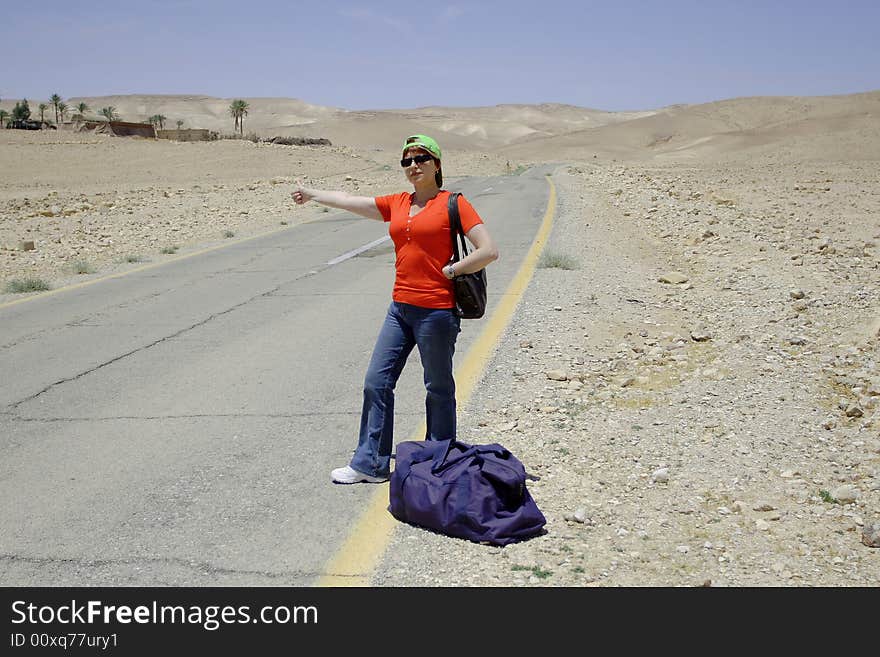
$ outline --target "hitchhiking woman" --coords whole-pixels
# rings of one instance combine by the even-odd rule
[[[387,222],[396,253],[395,278],[391,303],[378,337],[364,381],[363,403],[358,444],[350,464],[331,471],[331,481],[342,484],[383,482],[389,478],[393,439],[394,389],[409,355],[417,346],[424,371],[427,441],[456,438],[456,407],[453,357],[461,320],[455,313],[452,279],[461,274],[479,271],[498,258],[498,250],[488,230],[477,212],[464,197],[459,197],[461,227],[474,249],[459,262],[452,264],[452,240],[447,205],[450,193],[442,188],[441,149],[435,140],[425,135],[412,135],[403,144],[401,165],[414,191],[376,197],[356,196],[344,192],[309,189],[298,185],[292,194],[294,202],[300,205],[312,200],[323,205],[348,211],[366,218]]]

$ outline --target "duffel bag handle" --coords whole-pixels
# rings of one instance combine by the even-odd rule
[[[432,464],[431,472],[435,474],[460,461],[465,458],[469,458],[473,453],[473,447],[459,442],[453,439],[437,442],[443,445],[435,453]],[[462,447],[465,451],[450,460],[447,460],[450,452],[454,446]]]
[[[461,442],[452,439],[448,441],[442,441],[447,443],[444,448],[438,451],[434,459],[431,469],[432,473],[436,474],[464,460],[480,454],[493,454],[501,458],[508,458],[511,453],[505,448],[499,444],[492,444],[471,446]],[[455,445],[465,449],[462,453],[449,459],[449,453]]]

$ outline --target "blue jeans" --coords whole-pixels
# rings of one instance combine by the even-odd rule
[[[392,301],[377,340],[365,378],[363,405],[358,446],[349,465],[357,471],[374,476],[387,476],[390,471],[390,461],[393,445],[394,389],[408,357],[416,345],[423,365],[426,393],[426,440],[439,440],[456,438],[456,415],[455,384],[453,376],[453,358],[457,336],[460,331],[460,320],[451,309],[430,309]]]

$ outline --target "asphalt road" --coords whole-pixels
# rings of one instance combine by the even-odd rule
[[[0,585],[13,586],[311,586],[345,538],[373,487],[331,485],[329,471],[348,462],[357,440],[363,375],[389,301],[393,278],[393,248],[385,225],[340,212],[320,213],[313,204],[315,220],[262,237],[0,308]],[[450,189],[463,191],[485,219],[503,255],[489,268],[490,312],[521,264],[544,215],[549,190],[542,171],[533,170],[519,176],[451,181]],[[398,385],[395,440],[408,439],[423,420],[424,393],[418,356],[414,352]],[[455,361],[460,363],[480,329],[480,321],[464,320]]]

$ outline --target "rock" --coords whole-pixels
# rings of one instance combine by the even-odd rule
[[[766,502],[762,502],[757,504],[753,506],[753,510],[763,512],[767,512],[772,511],[776,509],[776,507]]]
[[[831,496],[842,504],[846,504],[854,502],[859,498],[859,491],[854,486],[846,484],[848,485],[843,485],[831,491]]]
[[[35,245],[34,241],[23,241],[21,244],[21,250],[24,251],[30,251],[35,250]]]
[[[732,199],[713,192],[711,195],[711,200],[717,205],[725,207],[735,207],[735,201]]]
[[[587,523],[588,518],[586,510],[584,507],[581,507],[576,510],[572,516],[573,520],[579,523]]]
[[[545,372],[546,377],[551,380],[562,381],[567,381],[569,377],[564,371],[560,370],[553,370]]]
[[[863,417],[864,413],[861,407],[857,404],[849,404],[845,410],[845,416],[852,418],[858,418]]]
[[[731,504],[731,510],[736,513],[741,513],[745,508],[745,502],[736,500]]]
[[[680,272],[673,271],[662,275],[658,278],[659,282],[670,284],[680,284],[688,282],[689,278],[684,274]]]
[[[880,523],[874,523],[870,525],[867,525],[863,528],[861,540],[864,545],[874,548],[880,548]]]
[[[757,519],[755,523],[756,528],[761,531],[765,531],[769,529],[770,525],[768,521],[761,519]]]
[[[691,548],[687,545],[680,545],[675,549],[680,553],[685,554],[689,553],[690,549]]]
[[[703,331],[695,331],[691,333],[691,339],[697,342],[703,342],[708,341],[712,339],[712,335],[710,333]]]
[[[803,336],[792,336],[787,339],[788,343],[792,345],[801,346],[806,345],[807,341]]]
[[[800,289],[794,289],[789,292],[790,298],[796,300],[800,299],[804,299],[806,295],[804,291]]]
[[[659,468],[652,473],[651,477],[651,481],[655,483],[668,483],[669,475],[668,468]]]

